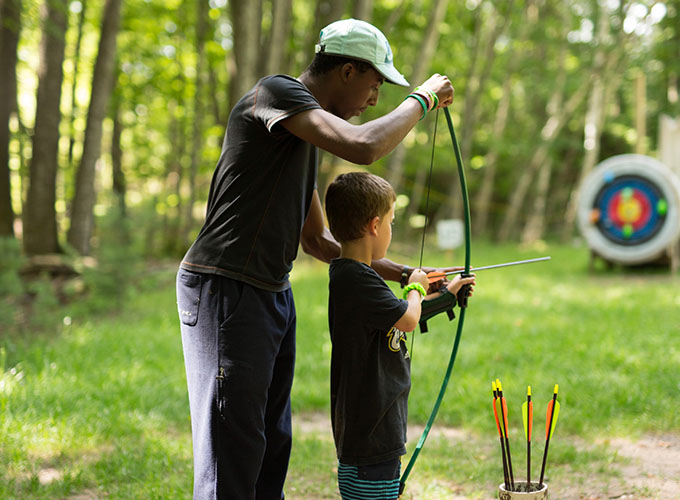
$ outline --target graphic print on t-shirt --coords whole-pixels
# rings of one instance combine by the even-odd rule
[[[399,352],[401,349],[401,342],[406,343],[406,334],[393,326],[387,334],[388,342],[388,346],[391,351],[395,352]],[[406,353],[405,358],[408,359],[408,353]]]

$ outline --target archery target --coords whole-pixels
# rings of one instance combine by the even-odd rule
[[[664,165],[651,157],[630,154],[612,157],[600,163],[584,180],[579,193],[579,227],[591,248],[604,258],[624,264],[640,264],[655,259],[677,240],[680,233],[680,179]]]

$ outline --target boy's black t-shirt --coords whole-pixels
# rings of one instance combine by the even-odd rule
[[[406,453],[407,404],[410,387],[410,364],[405,334],[392,326],[406,313],[407,301],[398,299],[379,275],[369,266],[354,260],[340,258],[332,261],[330,267],[329,302],[329,325],[332,343],[331,378],[331,415],[338,460],[347,465],[370,465],[396,458]]]
[[[181,268],[199,272],[217,274],[244,281],[263,289],[279,291],[289,288],[288,274],[297,255],[302,227],[307,216],[316,184],[317,148],[295,136],[281,126],[276,126],[279,122],[300,112],[321,107],[304,84],[294,78],[281,74],[262,78],[235,106],[230,116],[221,154],[211,182],[205,222],[195,241],[183,259]]]

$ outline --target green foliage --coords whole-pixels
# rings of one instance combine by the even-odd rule
[[[83,280],[89,293],[84,305],[95,311],[119,310],[132,293],[133,280],[141,269],[141,253],[138,244],[141,238],[133,236],[132,227],[132,222],[117,209],[113,209],[106,215],[98,219],[98,233],[95,251],[96,265],[92,267],[85,267],[83,273]]]

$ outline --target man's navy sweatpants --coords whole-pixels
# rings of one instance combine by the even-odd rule
[[[194,500],[280,500],[284,498],[283,487],[287,471],[292,439],[290,397],[295,361],[295,306],[291,290],[272,292],[260,289],[243,282],[212,274],[196,273],[180,269],[177,276],[177,300],[180,319],[191,415],[194,459]]]

